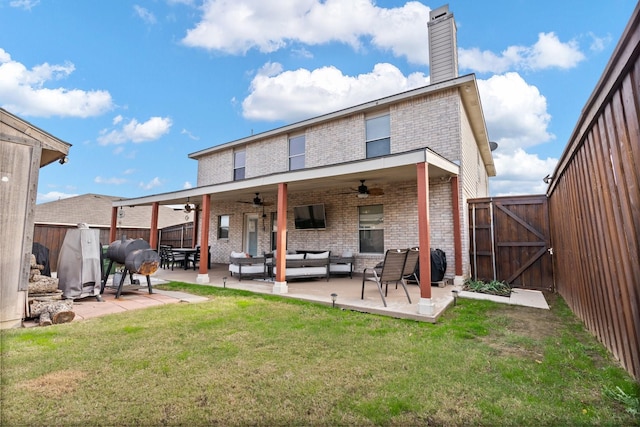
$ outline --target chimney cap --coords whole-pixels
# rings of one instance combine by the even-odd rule
[[[449,5],[447,4],[440,7],[430,11],[430,20],[432,21],[440,18],[445,16],[449,14]]]

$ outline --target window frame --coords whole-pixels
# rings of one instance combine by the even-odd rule
[[[217,236],[218,240],[228,240],[229,238],[230,224],[230,215],[228,214],[221,214],[223,215],[218,215],[218,229]],[[226,216],[226,220],[227,224],[225,228],[222,221]],[[223,232],[226,228],[226,237],[222,236]]]
[[[246,175],[246,149],[242,149],[233,151],[233,181],[237,181],[245,179]],[[238,163],[238,156],[242,154],[242,161],[240,166]]]
[[[297,135],[289,137],[288,142],[288,164],[289,170],[297,170],[304,169],[306,164],[306,136],[303,134]],[[301,153],[292,154],[292,142],[294,143],[302,139],[303,149]],[[292,160],[298,160],[302,157],[302,165],[300,166],[293,167]]]
[[[384,204],[377,204],[375,205],[366,205],[358,206],[358,237],[359,253],[368,254],[384,254]],[[376,224],[367,227],[363,227],[362,220],[362,215],[367,213],[362,211],[367,208],[378,208],[379,207],[381,220]],[[377,241],[380,247],[372,248],[376,250],[370,250],[368,247],[363,249],[363,240],[366,239]],[[373,244],[368,246],[375,246],[375,241]]]
[[[366,158],[373,158],[380,157],[391,154],[391,130],[390,113],[387,112],[382,113],[365,117],[365,146]],[[377,120],[386,117],[387,121],[386,123],[388,132],[384,132],[382,133],[387,136],[375,135],[370,135],[369,125],[373,120]],[[382,146],[384,152],[377,154]]]

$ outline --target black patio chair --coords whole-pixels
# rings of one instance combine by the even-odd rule
[[[193,270],[196,270],[196,267],[200,260],[200,246],[196,246],[196,252],[192,253],[187,256],[187,264],[192,264],[193,268]]]
[[[170,249],[167,252],[167,266],[170,266],[172,271],[174,270],[174,267],[176,263],[181,266],[184,266],[186,261],[185,254],[183,253],[176,252]]]

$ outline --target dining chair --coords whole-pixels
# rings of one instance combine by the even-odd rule
[[[196,270],[196,264],[198,264],[200,260],[200,246],[197,246],[195,252],[187,255],[187,262],[188,264],[192,264],[193,268],[193,270]]]
[[[167,255],[167,259],[168,263],[171,267],[172,272],[176,263],[181,266],[183,266],[186,260],[185,255],[186,254],[182,253],[176,252],[172,250],[168,250]]]

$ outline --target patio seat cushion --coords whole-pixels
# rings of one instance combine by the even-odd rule
[[[322,259],[329,258],[330,251],[326,251],[325,252],[319,253],[306,253],[304,257],[304,259]]]
[[[251,257],[250,255],[243,252],[236,252],[234,251],[230,254],[228,270],[233,275],[234,273],[238,275],[239,280],[241,280],[242,276],[249,275],[253,276],[257,275],[266,276],[265,257]]]

